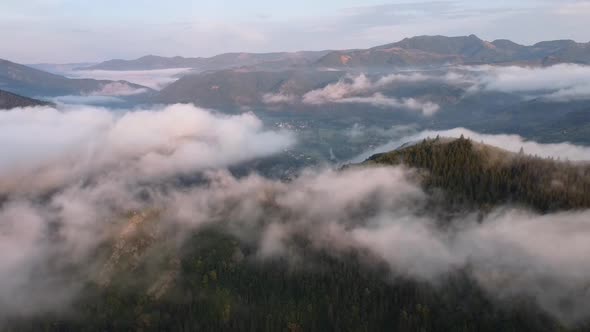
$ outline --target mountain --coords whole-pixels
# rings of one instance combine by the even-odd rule
[[[259,66],[267,64],[270,67],[280,67],[282,68],[296,66],[309,65],[329,52],[327,51],[304,51],[302,52],[294,52],[262,53],[258,54],[254,53],[229,53],[217,55],[209,58],[186,58],[178,56],[174,57],[165,57],[150,55],[133,60],[124,60],[118,59],[106,61],[92,66],[79,67],[80,70],[146,70],[176,68],[193,68],[200,71],[217,70],[247,66]]]
[[[461,83],[459,78],[453,83],[443,77],[447,65],[471,64],[485,64],[529,66],[545,66],[565,62],[590,64],[590,45],[564,40],[542,42],[531,46],[520,45],[508,40],[484,41],[474,35],[460,37],[426,36],[407,38],[397,42],[368,49],[337,51],[328,52],[315,62],[293,67],[284,67],[282,60],[271,62],[269,57],[280,57],[282,53],[271,54],[265,59],[270,61],[241,67],[188,74],[166,87],[154,97],[154,102],[163,103],[190,102],[203,106],[216,108],[270,106],[274,108],[287,106],[291,109],[314,106],[312,102],[305,105],[299,102],[305,94],[311,91],[326,88],[328,84],[344,81],[343,85],[329,88],[341,89],[341,92],[324,91],[324,96],[336,92],[333,97],[361,97],[355,105],[350,98],[348,103],[337,103],[337,108],[385,108],[385,104],[393,98],[411,98],[423,102],[432,102],[442,107],[452,103],[465,112],[456,114],[459,121],[467,119],[466,114],[475,113],[483,107],[492,108],[477,101],[484,94],[490,95],[489,102],[498,108],[507,107],[501,102],[521,104],[522,96],[480,91],[474,94],[467,93],[466,82]],[[388,74],[395,74],[411,68],[416,81],[409,78],[402,84],[396,84],[394,76],[391,83],[383,84],[377,89],[367,88],[372,82],[359,82],[360,86],[354,87],[354,78],[362,74],[374,83]],[[223,62],[223,66],[228,66],[236,60],[235,53],[212,58]],[[441,78],[437,80],[420,79],[420,75],[433,75]],[[321,102],[323,109],[333,107],[335,103]],[[448,122],[448,117],[437,119]],[[373,96],[375,103],[369,102]],[[243,61],[238,64],[244,64],[249,61]]]
[[[367,49],[324,51],[261,53],[227,53],[208,58],[165,57],[150,55],[133,60],[110,60],[94,65],[77,68],[87,70],[143,70],[173,68],[193,68],[199,71],[218,70],[243,67],[254,67],[267,70],[271,69],[280,70],[296,67],[316,66],[333,68],[378,67],[397,67],[436,66],[450,64],[498,64],[523,63],[533,65],[548,65],[558,63],[590,63],[590,43],[580,43],[570,40],[560,40],[540,42],[531,46],[524,46],[505,39],[501,39],[490,42],[481,39],[474,35],[456,37],[436,36],[418,36],[404,39],[400,41]]]
[[[5,109],[10,109],[18,107],[46,106],[51,105],[51,103],[22,96],[11,93],[6,91],[0,90],[0,110]]]
[[[131,94],[135,92],[148,92],[152,89],[124,81],[115,81],[88,79],[70,79],[63,76],[57,75],[5,60],[0,59],[0,88],[19,94],[26,95],[54,96],[67,95],[75,95],[99,93],[112,94],[120,93],[127,94]]]
[[[339,68],[346,67],[398,67],[429,66],[449,64],[499,64],[522,63],[544,65],[558,63],[577,63],[590,64],[590,43],[579,43],[569,40],[562,40],[541,42],[531,46],[525,46],[506,40],[485,41],[474,35],[456,37],[436,36],[421,36],[406,38],[401,41],[368,49],[341,51],[335,51],[327,54],[316,62],[318,66]]]
[[[306,70],[272,71],[228,70],[214,71],[193,75],[186,75],[163,89],[156,97],[156,101],[164,103],[191,102],[207,107],[246,106],[255,106],[264,104],[264,95],[270,93],[283,94],[284,96],[299,95],[316,88],[320,88],[339,79],[344,73],[335,71],[310,71]]]
[[[393,165],[405,165],[409,167],[425,170],[423,184],[427,190],[442,189],[446,194],[442,200],[447,207],[456,204],[462,209],[487,209],[506,204],[523,205],[543,213],[552,211],[590,208],[590,163],[570,163],[530,156],[523,151],[518,154],[463,138],[455,139],[441,138],[437,137],[413,144],[408,144],[388,153],[377,154],[369,158],[364,164]]]

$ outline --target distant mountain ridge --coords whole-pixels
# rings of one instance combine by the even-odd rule
[[[520,45],[509,40],[502,39],[489,42],[481,39],[474,35],[456,37],[436,36],[420,36],[404,39],[398,42],[367,49],[336,51],[330,53],[318,60],[317,65],[328,67],[362,67],[423,66],[449,64],[502,64],[519,63],[535,65],[548,65],[558,63],[573,63],[590,64],[590,43],[580,43],[570,40],[545,41],[529,46]]]
[[[0,89],[23,95],[57,96],[64,95],[72,95],[91,94],[106,89],[111,89],[116,88],[121,89],[151,91],[149,88],[125,81],[117,81],[86,79],[72,79],[33,68],[6,60],[0,59]],[[114,91],[106,91],[111,93]]]
[[[194,58],[187,58],[179,56],[173,57],[166,57],[151,55],[144,56],[134,60],[125,60],[117,59],[106,61],[92,66],[80,67],[76,69],[80,70],[147,70],[177,68],[194,68],[202,71],[213,70],[219,70],[247,66],[252,66],[267,63],[270,65],[279,63],[283,66],[291,66],[311,64],[329,52],[330,51],[304,51],[300,52],[253,53],[226,53],[207,58],[200,57]]]
[[[165,57],[150,55],[133,60],[110,60],[91,66],[77,68],[85,70],[143,70],[177,68],[194,68],[202,71],[230,69],[253,66],[264,69],[283,69],[298,66],[350,68],[359,67],[393,67],[430,66],[448,64],[516,64],[547,65],[569,62],[573,63],[590,64],[590,43],[579,43],[572,40],[557,40],[540,42],[530,46],[521,45],[506,39],[500,39],[489,42],[481,39],[475,35],[452,37],[438,36],[418,36],[404,39],[400,41],[367,49],[354,49],[346,50],[263,53],[228,53],[206,58]]]

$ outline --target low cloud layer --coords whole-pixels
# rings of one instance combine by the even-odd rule
[[[280,93],[267,93],[262,96],[262,102],[265,104],[271,105],[282,104],[291,104],[297,101],[298,97],[292,94]]]
[[[424,115],[431,115],[439,109],[438,105],[427,100],[413,99],[397,99],[383,94],[383,90],[393,84],[404,84],[434,82],[442,84],[447,84],[464,89],[466,94],[472,94],[484,91],[500,92],[517,94],[527,99],[538,98],[546,101],[559,102],[564,102],[590,99],[590,66],[571,64],[560,64],[546,67],[502,66],[485,65],[481,66],[461,66],[448,68],[445,74],[436,71],[404,72],[396,73],[373,79],[363,74],[356,76],[348,76],[336,83],[330,84],[323,88],[307,92],[302,98],[303,102],[307,104],[318,105],[330,103],[367,103],[377,106],[421,110]]]
[[[122,80],[148,87],[156,90],[160,90],[169,84],[177,80],[182,75],[191,71],[193,69],[185,68],[176,68],[174,69],[144,70],[122,71],[98,70],[77,70],[66,73],[67,76],[73,78],[91,78],[101,80],[121,81]]]
[[[431,79],[430,77],[417,73],[412,74],[393,74],[382,77],[375,81],[363,74],[356,76],[350,76],[341,80],[336,83],[330,84],[321,89],[310,91],[303,96],[303,102],[311,104],[321,104],[330,102],[334,102],[362,94],[373,93],[390,84],[396,82],[419,82]]]
[[[208,172],[206,184],[195,188],[143,187],[141,195],[137,195],[137,188],[106,176],[93,185],[72,185],[52,196],[43,206],[22,198],[16,198],[2,205],[0,212],[2,219],[0,262],[0,298],[11,301],[0,301],[4,313],[54,309],[68,303],[68,296],[76,296],[76,285],[61,279],[54,268],[74,263],[87,264],[87,257],[109,234],[109,221],[117,220],[124,211],[158,208],[161,212],[161,226],[179,229],[188,234],[204,226],[214,224],[223,225],[223,229],[257,248],[255,258],[265,260],[283,258],[294,264],[305,264],[304,256],[294,239],[304,237],[310,247],[338,258],[351,251],[371,257],[366,263],[379,262],[386,264],[390,273],[383,278],[402,276],[434,284],[458,270],[466,270],[493,297],[507,298],[522,295],[534,297],[541,307],[565,322],[571,322],[588,317],[587,277],[590,273],[590,264],[586,258],[590,245],[590,211],[581,211],[540,216],[523,210],[497,210],[480,223],[475,216],[453,220],[450,228],[437,227],[437,220],[424,213],[428,197],[413,180],[413,173],[403,168],[390,168],[308,171],[289,182],[274,181],[255,175],[238,179],[223,171]],[[59,225],[56,235],[61,241],[54,241],[47,235],[50,225]],[[105,267],[94,266],[84,278],[91,278]],[[25,305],[30,298],[35,299],[34,305]]]
[[[586,100],[590,99],[590,66],[571,64],[560,64],[547,67],[492,66],[485,66],[463,67],[457,77],[464,75],[463,79],[472,82],[471,91],[495,91],[511,93],[519,93],[531,98],[541,98],[551,101],[557,101]]]
[[[330,84],[323,88],[307,92],[302,98],[303,103],[313,105],[320,105],[330,103],[345,103],[368,104],[379,107],[398,109],[403,109],[420,112],[426,116],[432,115],[440,109],[439,105],[429,101],[423,101],[413,98],[404,98],[400,99],[386,96],[379,91],[383,88],[395,82],[421,82],[436,79],[431,77],[418,73],[411,73],[409,74],[393,74],[385,76],[373,81],[367,76],[362,74],[358,76],[345,78],[336,83]]]
[[[399,109],[403,109],[420,112],[425,116],[430,116],[436,113],[440,109],[440,105],[430,102],[423,102],[413,98],[406,98],[400,99],[388,97],[380,93],[377,93],[368,97],[350,97],[341,99],[333,102],[340,103],[369,104],[377,107]]]
[[[54,104],[77,105],[106,105],[122,103],[125,101],[119,97],[109,96],[87,95],[87,96],[65,95],[67,96],[49,97],[40,97],[40,99],[45,100],[50,99]]]
[[[562,100],[569,99],[586,99],[590,98],[590,66],[575,65],[569,64],[563,64],[547,67],[538,68],[516,67],[483,67],[487,74],[479,83],[486,89],[507,92],[528,92],[533,93],[538,92],[545,94],[541,95],[548,99]]]
[[[307,92],[301,98],[302,102],[309,105],[320,105],[332,103],[363,103],[385,108],[404,109],[420,112],[426,116],[433,115],[440,109],[440,105],[428,100],[428,96],[413,98],[398,98],[384,94],[385,89],[395,84],[433,83],[450,85],[463,89],[466,95],[473,94],[484,91],[511,93],[519,95],[526,99],[540,98],[542,100],[556,102],[564,102],[590,99],[590,66],[571,64],[559,64],[554,66],[544,67],[498,66],[461,66],[448,68],[444,74],[437,71],[403,72],[395,73],[376,78],[372,78],[364,74],[356,76],[347,76],[335,83],[330,84],[322,88]],[[278,94],[268,98],[268,103],[293,103],[293,96]]]
[[[16,191],[33,191],[53,189],[71,181],[90,177],[103,172],[122,174],[133,173],[136,178],[158,178],[229,165],[281,151],[293,144],[293,138],[287,133],[263,130],[261,121],[252,114],[245,114],[231,117],[213,113],[190,105],[174,105],[159,109],[139,110],[120,114],[99,108],[75,106],[61,110],[50,108],[17,109],[0,113],[0,143],[4,156],[0,162],[0,193],[10,193]]]

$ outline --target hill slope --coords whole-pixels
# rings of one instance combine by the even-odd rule
[[[513,153],[490,146],[473,142],[463,138],[452,140],[436,138],[387,153],[374,155],[365,162],[369,164],[390,165],[402,164],[426,171],[424,186],[428,189],[442,189],[447,194],[446,199],[447,203],[457,204],[473,208],[490,207],[507,204],[523,205],[544,212],[559,210],[590,208],[590,164],[571,163]]]
[[[51,103],[22,96],[11,93],[6,91],[0,90],[0,109],[10,109],[18,107],[46,106],[51,104]]]
[[[118,89],[151,91],[151,89],[135,84],[124,81],[115,81],[88,79],[71,79],[58,75],[46,72],[9,61],[0,59],[0,88],[23,95],[35,95],[50,96],[71,95],[90,94],[104,89],[108,90],[112,88]]]
[[[179,244],[179,236],[165,227],[169,221],[157,210],[130,213],[109,226],[117,230],[92,258],[90,280],[83,284],[69,314],[51,313],[23,318],[9,318],[5,323],[10,331],[127,331],[131,330],[154,331],[387,331],[588,331],[588,323],[565,325],[538,307],[532,299],[512,294],[507,298],[494,298],[470,272],[470,267],[454,269],[434,284],[400,274],[388,275],[379,257],[372,257],[364,252],[343,251],[335,255],[326,247],[315,247],[306,233],[294,233],[289,250],[299,254],[296,265],[282,259],[260,259],[257,244],[240,236],[245,228],[224,229],[223,207],[215,212],[221,222],[182,233],[183,241]],[[395,151],[373,156],[361,167],[404,164],[419,169],[425,190],[432,192],[435,200],[438,189],[445,194],[438,203],[444,208],[459,206],[478,209],[511,203],[525,205],[541,210],[573,209],[590,206],[590,166],[537,158],[509,152],[465,139],[437,138],[403,146]],[[273,198],[273,189],[266,187],[265,193],[247,190],[246,196],[255,196],[267,203],[260,215],[263,221],[285,223],[295,211],[277,211],[282,202]],[[509,286],[513,274],[500,279],[501,287]],[[407,244],[419,240],[412,238],[406,242],[398,238],[390,240]],[[370,205],[359,208],[367,214],[372,214]],[[240,204],[232,199],[222,207]],[[230,214],[233,218],[242,219],[242,215]],[[564,303],[565,311],[570,311],[569,303]],[[551,288],[550,280],[541,284]],[[438,250],[429,246],[423,251]],[[429,214],[432,206],[423,208]],[[312,230],[321,228],[319,223]]]

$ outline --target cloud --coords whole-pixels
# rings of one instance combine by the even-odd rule
[[[575,100],[590,100],[590,66],[571,64],[560,64],[549,67],[485,66],[463,66],[451,67],[443,74],[435,72],[416,72],[396,73],[383,76],[379,78],[372,78],[364,74],[356,76],[349,75],[335,83],[330,84],[322,88],[310,91],[303,95],[302,102],[311,105],[320,105],[330,103],[365,103],[380,107],[400,108],[422,112],[426,116],[434,114],[439,110],[440,106],[423,98],[414,98],[400,99],[384,95],[383,90],[397,83],[402,84],[432,82],[452,85],[464,89],[467,95],[484,91],[493,91],[518,94],[525,98],[540,98],[545,101],[564,102]]]
[[[507,67],[495,66],[488,66],[466,67],[475,80],[475,84],[472,90],[480,90],[495,91],[517,93],[524,93],[554,101],[585,100],[590,99],[590,66],[571,64],[559,64],[548,67],[523,67],[511,66]]]
[[[370,92],[374,88],[374,84],[366,75],[362,74],[355,77],[348,77],[340,80],[336,83],[329,84],[326,87],[308,92],[303,97],[303,102],[309,104],[316,105],[320,105],[325,103],[334,102],[357,94]]]
[[[266,130],[254,115],[225,116],[188,105],[174,105],[164,108],[132,111],[122,114],[95,107],[45,108],[18,109],[0,113],[0,147],[4,154],[0,162],[0,288],[0,315],[24,315],[66,309],[85,281],[97,282],[97,276],[108,275],[109,268],[103,260],[89,259],[107,241],[133,231],[126,216],[130,211],[157,210],[160,229],[178,232],[179,238],[213,224],[253,246],[255,259],[268,260],[283,258],[292,264],[305,264],[310,255],[304,255],[297,239],[303,238],[308,247],[338,259],[353,251],[365,259],[367,264],[384,263],[390,273],[382,277],[401,276],[435,284],[459,270],[466,272],[493,296],[504,298],[523,295],[533,297],[541,307],[567,323],[589,317],[587,277],[590,273],[590,210],[539,215],[528,211],[500,207],[480,220],[469,214],[457,216],[442,227],[436,216],[428,212],[431,199],[421,188],[414,171],[401,167],[379,167],[305,170],[288,181],[278,181],[254,174],[238,178],[223,170],[228,166],[281,151],[294,142],[288,133]],[[516,151],[522,146],[529,153],[575,156],[590,155],[587,148],[566,144],[538,144],[513,135],[483,135],[459,128],[447,131],[427,131],[408,136],[404,141],[429,136],[455,136],[460,134]],[[180,185],[170,178],[196,172],[203,173],[198,183]],[[401,136],[412,128],[395,128]]]
[[[450,227],[441,227],[435,218],[426,213],[428,197],[413,180],[414,174],[404,168],[353,168],[343,171],[308,171],[289,182],[277,182],[253,175],[239,180],[224,172],[211,174],[208,187],[177,193],[165,205],[170,207],[168,218],[191,228],[198,228],[211,223],[225,225],[227,231],[258,248],[257,256],[262,259],[285,258],[296,264],[304,261],[295,238],[304,237],[308,247],[336,257],[350,251],[368,254],[386,263],[392,275],[400,275],[436,284],[442,278],[459,270],[467,270],[491,295],[503,298],[524,295],[536,298],[542,308],[567,322],[588,317],[586,284],[590,266],[585,257],[590,245],[590,211],[584,211],[539,215],[524,210],[500,209],[490,214],[482,221],[473,216],[458,217],[449,223]],[[571,303],[574,309],[562,306],[565,301]]]
[[[222,167],[281,151],[293,144],[293,139],[288,133],[263,130],[261,121],[252,114],[246,114],[230,117],[214,113],[188,105],[173,105],[164,108],[133,111],[119,114],[100,108],[73,106],[60,110],[48,108],[17,109],[0,113],[0,145],[4,153],[0,166],[0,193],[31,190],[35,191],[55,188],[76,179],[91,177],[101,172],[121,173],[133,173],[135,178],[155,178],[184,174],[209,168]]]
[[[399,99],[387,96],[377,91],[395,82],[420,82],[437,79],[437,78],[419,73],[410,73],[408,74],[392,74],[381,77],[375,81],[363,74],[356,76],[349,76],[334,83],[330,84],[323,88],[310,91],[303,95],[302,99],[303,103],[313,105],[320,105],[328,103],[364,103],[379,107],[392,108],[398,108],[421,112],[424,116],[434,115],[441,107],[433,102],[426,101],[422,102],[414,98],[409,98]]]
[[[175,81],[183,74],[190,72],[193,69],[185,68],[177,68],[171,69],[125,71],[93,70],[82,70],[70,71],[66,73],[66,76],[73,78],[91,78],[101,80],[121,81],[122,80],[148,87],[156,90],[160,90],[169,84]]]
[[[440,108],[440,106],[431,102],[422,102],[412,98],[399,99],[387,97],[380,93],[377,93],[369,97],[351,97],[338,100],[337,103],[364,103],[379,107],[388,108],[398,108],[421,112],[425,116],[430,116],[436,113]]]
[[[295,102],[298,100],[297,96],[291,94],[279,93],[274,94],[272,93],[267,93],[263,95],[262,99],[263,103],[271,105],[276,104],[290,104]]]
[[[374,92],[379,89],[396,82],[420,82],[434,79],[433,77],[418,73],[410,73],[408,74],[392,74],[381,77],[377,81],[372,81],[367,75],[363,74],[356,76],[349,75],[335,83],[329,84],[323,88],[307,92],[303,97],[304,103],[317,105],[332,102],[336,102],[345,98],[367,93]]]

